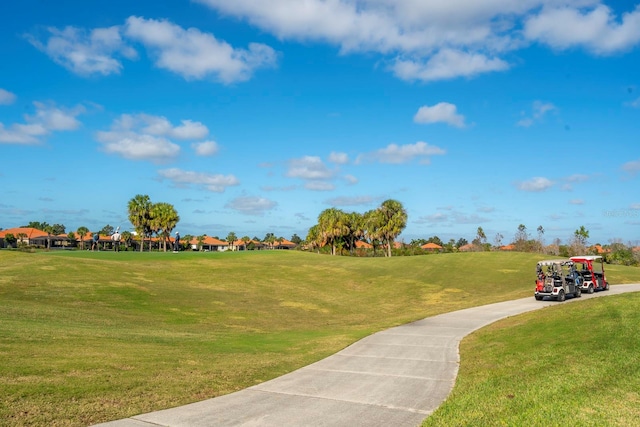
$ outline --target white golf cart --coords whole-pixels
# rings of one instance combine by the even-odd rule
[[[580,276],[575,270],[573,261],[566,259],[557,259],[551,260],[538,261],[536,269],[537,277],[535,282],[536,286],[534,296],[536,300],[542,300],[546,297],[560,301],[564,301],[567,295],[573,295],[573,297],[581,297],[581,280]]]

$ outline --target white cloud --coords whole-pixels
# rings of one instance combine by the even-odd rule
[[[42,137],[50,134],[56,131],[69,131],[74,130],[80,127],[80,122],[75,118],[86,111],[85,107],[80,105],[71,109],[59,108],[52,103],[33,102],[37,112],[33,115],[24,114],[25,123],[15,123],[6,128],[3,123],[0,123],[0,143],[31,144],[35,144],[40,142]]]
[[[192,139],[204,137],[208,134],[208,129],[201,123],[183,119],[180,126],[173,126],[168,119],[162,116],[156,116],[145,114],[138,114],[134,115],[124,114],[114,121],[109,131],[98,131],[95,138],[104,145],[105,152],[117,154],[125,158],[133,160],[148,160],[156,162],[163,162],[177,157],[180,152],[180,146],[172,142],[169,138],[184,139]],[[195,147],[196,151],[211,149],[207,144],[202,147]]]
[[[206,190],[214,192],[221,193],[225,191],[227,187],[239,185],[239,180],[233,175],[210,174],[191,171],[186,171],[176,168],[168,168],[170,169],[159,170],[158,173],[162,179],[167,179],[177,186],[183,186],[194,185],[204,187]]]
[[[531,179],[517,184],[517,188],[522,191],[535,192],[545,191],[553,186],[553,182],[547,178],[541,177],[535,177]]]
[[[2,88],[0,88],[0,105],[9,105],[14,103],[17,98],[16,95]]]
[[[214,141],[203,141],[205,142],[193,143],[192,146],[198,156],[211,156],[217,153],[219,150],[218,144]]]
[[[582,199],[571,199],[569,202],[569,204],[576,205],[582,205],[584,204],[584,200]]]
[[[355,197],[338,197],[327,200],[325,203],[332,206],[356,206],[371,205],[381,199],[370,196],[357,196]]]
[[[51,37],[44,42],[34,35],[26,35],[27,40],[34,46],[49,56],[52,60],[73,72],[80,75],[102,74],[100,75],[119,74],[122,68],[122,63],[113,57],[120,55],[132,60],[137,57],[137,52],[125,43],[121,37],[120,27],[98,28],[88,31],[75,27],[69,26],[61,30],[52,27],[46,28]]]
[[[226,204],[225,208],[232,209],[246,215],[255,216],[263,216],[268,211],[272,210],[277,206],[277,202],[265,198],[259,197],[244,196],[233,199]]]
[[[367,161],[376,161],[382,163],[389,163],[396,164],[407,163],[416,158],[420,158],[420,163],[425,164],[430,163],[431,156],[438,155],[444,155],[446,151],[436,146],[421,141],[414,144],[399,145],[395,144],[391,144],[384,148],[375,151],[371,153],[363,154],[359,156],[356,163]]]
[[[348,174],[343,177],[348,184],[351,185],[357,184],[360,181],[355,176]]]
[[[329,161],[336,164],[347,164],[349,160],[348,156],[346,153],[338,152],[331,152],[329,157]]]
[[[124,32],[130,38],[140,42],[151,51],[157,67],[169,70],[182,76],[186,79],[202,79],[211,77],[226,84],[248,80],[256,69],[275,66],[277,56],[274,50],[267,45],[256,43],[250,43],[247,49],[238,49],[223,41],[218,40],[212,34],[203,32],[195,28],[185,29],[166,20],[156,20],[132,16],[127,19]]]
[[[314,191],[331,191],[335,189],[335,185],[333,183],[325,181],[317,180],[309,180],[311,181],[306,182],[304,186],[306,189]]]
[[[640,108],[640,98],[638,98],[635,100],[624,104],[627,106],[634,108]]]
[[[299,178],[305,180],[325,180],[333,178],[335,174],[335,172],[329,169],[318,156],[306,156],[298,159],[291,159],[289,162],[289,168],[286,175],[293,178]]]
[[[636,175],[639,171],[640,173],[640,160],[635,160],[637,161],[631,161],[627,162],[622,165],[622,170],[629,173],[633,175]]]
[[[501,59],[497,58],[490,58],[482,53],[470,53],[452,49],[442,49],[430,57],[427,61],[412,59],[397,59],[391,67],[391,69],[397,77],[408,81],[418,80],[427,82],[432,81],[450,79],[458,77],[472,77],[478,74],[495,71],[503,71],[509,68],[508,63]]]
[[[530,127],[535,123],[541,121],[548,112],[556,111],[557,108],[554,104],[537,100],[532,103],[532,116],[523,118],[516,123],[517,126],[526,127]]]
[[[549,7],[543,8],[538,15],[530,17],[526,20],[524,27],[524,34],[527,39],[541,42],[554,48],[563,50],[573,47],[582,47],[597,54],[611,54],[630,49],[640,41],[640,6],[636,6],[635,10],[623,14],[620,22],[610,8],[600,3],[585,11],[571,6]]]
[[[457,114],[457,107],[453,104],[445,102],[441,102],[433,106],[421,106],[414,117],[414,122],[423,124],[440,123],[446,123],[453,126],[460,127],[465,127],[465,119],[463,115]]]

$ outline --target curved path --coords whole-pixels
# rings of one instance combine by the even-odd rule
[[[532,297],[476,307],[431,317],[374,334],[359,341],[332,356],[283,376],[231,394],[175,408],[139,415],[126,419],[100,424],[101,427],[214,426],[346,426],[417,426],[441,404],[452,390],[458,370],[459,359],[458,346],[464,336],[497,320],[560,303],[553,301],[537,301]],[[612,286],[610,291],[600,292],[591,295],[583,294],[582,299],[640,291],[640,284]]]

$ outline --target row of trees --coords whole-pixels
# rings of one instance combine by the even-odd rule
[[[352,212],[348,213],[336,208],[330,208],[321,212],[318,217],[318,223],[309,229],[306,241],[310,249],[317,249],[328,244],[331,248],[331,254],[335,255],[343,250],[353,253],[358,240],[366,239],[373,245],[374,251],[379,247],[383,247],[385,256],[391,256],[394,241],[406,226],[408,217],[406,210],[400,202],[396,200],[390,199],[385,201],[376,209],[368,211],[363,214]]]

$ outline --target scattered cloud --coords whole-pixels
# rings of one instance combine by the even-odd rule
[[[225,205],[225,208],[231,209],[245,215],[256,216],[264,216],[265,213],[277,207],[277,202],[261,197],[241,196],[243,197],[238,197],[231,200]]]
[[[211,156],[217,154],[219,150],[218,144],[214,141],[203,141],[205,142],[193,143],[191,145],[197,155],[202,156]]]
[[[329,161],[336,164],[347,164],[349,161],[348,155],[346,153],[336,152],[331,152],[329,157]]]
[[[219,40],[212,34],[203,32],[195,28],[185,29],[166,20],[145,19],[141,17],[131,16],[126,21],[124,28],[124,34],[128,37],[143,44],[151,53],[157,67],[165,69],[178,74],[187,79],[199,79],[212,78],[226,84],[248,80],[257,68],[272,67],[276,64],[277,54],[271,47],[258,43],[250,43],[247,49],[235,48],[226,42]]]
[[[607,55],[630,49],[640,41],[640,6],[636,6],[634,11],[623,14],[620,22],[610,8],[595,1],[595,7],[582,9],[579,3],[574,7],[561,5],[560,7],[543,7],[539,14],[529,17],[525,22],[523,31],[524,35],[528,40],[541,42],[559,50],[563,50],[575,47],[580,47],[599,55]]]
[[[331,191],[335,189],[335,185],[333,183],[325,181],[315,180],[311,180],[307,182],[306,182],[304,186],[306,189],[314,191]]]
[[[522,191],[533,192],[539,192],[547,190],[553,186],[553,182],[547,178],[541,177],[535,177],[531,179],[517,184],[517,188]]]
[[[624,104],[627,106],[634,108],[640,108],[640,98],[638,98],[633,101]]]
[[[450,49],[443,49],[438,52],[425,61],[421,59],[417,60],[413,59],[396,59],[394,63],[390,68],[396,76],[403,80],[413,81],[417,80],[427,82],[441,80],[451,79],[459,77],[473,77],[478,74],[495,71],[503,71],[509,69],[509,64],[505,61],[499,58],[490,58],[481,53],[470,53],[458,50]]]
[[[623,164],[621,168],[624,171],[634,176],[639,172],[640,172],[640,160],[635,160],[637,161],[630,161]]]
[[[524,117],[516,123],[517,126],[526,127],[530,127],[535,123],[541,121],[545,115],[549,112],[557,110],[557,107],[551,103],[547,103],[540,101],[534,101],[532,108],[532,116]]]
[[[320,158],[316,156],[306,156],[298,159],[292,159],[289,161],[288,170],[286,174],[288,177],[297,178],[305,180],[325,180],[332,179],[335,175],[335,171],[328,168]]]
[[[431,156],[438,155],[444,155],[446,151],[436,146],[421,141],[414,144],[399,145],[395,144],[391,144],[386,147],[370,153],[362,154],[357,158],[356,163],[367,162],[373,162],[397,164],[407,163],[416,158],[420,159],[420,164],[429,164]]]
[[[176,187],[187,187],[191,185],[199,186],[209,191],[220,193],[224,192],[227,187],[240,185],[239,180],[233,175],[212,174],[190,171],[186,171],[176,168],[170,168],[157,171],[160,178],[170,180]]]
[[[70,109],[56,106],[54,103],[33,102],[36,110],[34,115],[24,114],[25,123],[15,123],[6,128],[0,121],[0,143],[17,144],[35,144],[40,143],[42,138],[56,131],[70,131],[79,128],[81,124],[76,117],[86,111],[85,106],[79,105]]]
[[[10,105],[14,103],[17,98],[16,95],[2,88],[0,88],[0,105]]]
[[[180,125],[174,127],[165,117],[142,114],[131,115],[123,114],[114,121],[109,131],[98,131],[95,138],[103,144],[104,151],[115,154],[131,160],[149,160],[155,162],[165,162],[178,156],[180,152],[180,146],[172,142],[169,138],[182,139],[195,139],[205,137],[208,133],[208,129],[201,123],[188,120],[182,120]],[[209,141],[193,147],[197,151],[205,152],[214,148]]]
[[[324,203],[332,206],[355,206],[370,205],[382,199],[380,197],[364,196],[358,196],[356,197],[339,197],[328,199]]]
[[[421,106],[414,117],[414,122],[423,124],[444,123],[457,127],[465,127],[465,120],[464,116],[457,113],[457,107],[453,104],[445,102],[441,102],[433,106]]]
[[[343,177],[346,182],[350,185],[354,185],[358,183],[359,181],[355,176],[348,174]]]
[[[574,205],[582,205],[584,204],[584,200],[582,199],[571,199],[570,201],[569,199],[569,204]]]
[[[137,58],[137,52],[122,40],[119,25],[106,28],[97,28],[89,31],[75,27],[69,26],[61,30],[51,27],[46,28],[49,38],[42,42],[41,37],[31,34],[24,36],[32,45],[46,54],[55,62],[76,74],[86,76],[94,74],[107,75],[120,73],[123,67],[121,61],[115,56],[122,56],[129,59]]]

